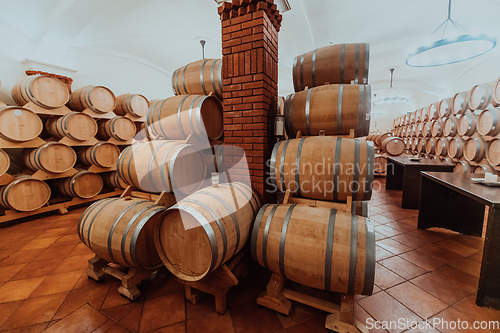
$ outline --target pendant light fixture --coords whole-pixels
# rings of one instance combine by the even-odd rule
[[[413,67],[433,67],[451,64],[467,60],[474,58],[486,53],[495,47],[497,38],[484,33],[477,35],[468,34],[466,30],[459,24],[451,18],[451,4],[452,0],[449,0],[448,13],[448,18],[431,34],[431,38],[435,34],[442,28],[441,38],[436,40],[429,45],[425,45],[418,48],[407,56],[406,60],[406,64]],[[447,39],[445,36],[449,25],[454,31],[449,31]]]
[[[408,102],[408,99],[403,96],[398,90],[393,87],[393,78],[394,68],[390,69],[391,76],[390,85],[389,89],[382,93],[380,97],[373,102],[373,104],[378,105],[382,105],[395,104],[404,103]]]

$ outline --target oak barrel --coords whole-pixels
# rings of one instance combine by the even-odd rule
[[[487,149],[488,149],[488,145],[486,141],[481,137],[474,137],[467,140],[465,145],[464,156],[469,161],[479,162],[485,158]]]
[[[376,155],[374,158],[374,174],[379,175],[381,175],[386,174],[387,166],[387,157],[382,155]]]
[[[173,74],[171,84],[175,95],[195,94],[196,95],[208,95],[213,92],[221,100],[223,91],[222,78],[222,59],[204,59],[193,62],[176,70]]]
[[[354,201],[369,200],[372,194],[373,180],[374,147],[371,142],[357,139],[350,139],[322,136],[324,137],[307,137],[278,142],[272,151],[270,171],[270,182],[279,190],[284,192],[288,189],[297,196],[321,200],[345,202],[350,195]]]
[[[494,89],[494,99],[495,103],[500,104],[500,78],[495,82]]]
[[[500,106],[500,103],[498,103],[494,100],[494,96],[495,92],[494,89],[496,82],[487,83],[476,85],[472,88],[470,92],[469,105],[472,110],[485,110],[491,103],[495,107]]]
[[[470,92],[467,91],[465,92],[456,93],[452,99],[452,112],[454,115],[463,114],[470,110],[469,102]]]
[[[437,139],[435,150],[435,151],[438,156],[442,156],[444,157],[448,156],[449,139],[445,137],[440,137],[442,138]]]
[[[458,161],[453,171],[455,173],[471,173],[473,172],[473,168],[471,164],[467,161]]]
[[[477,116],[475,113],[471,112],[466,112],[468,113],[463,114],[459,121],[458,132],[461,136],[471,136],[476,132],[477,122]]]
[[[45,205],[49,201],[51,194],[50,188],[44,181],[33,178],[29,176],[21,175],[23,176],[16,176],[15,180],[7,185],[0,188],[0,205],[7,209],[9,209],[26,212],[37,210]]]
[[[436,139],[434,138],[430,138],[426,140],[425,147],[425,152],[428,154],[434,154],[436,150]]]
[[[425,153],[426,147],[426,143],[428,139],[425,138],[422,138],[418,139],[418,140],[416,149],[418,153]]]
[[[428,138],[432,136],[432,126],[430,121],[429,121],[422,123],[422,136]]]
[[[451,115],[452,113],[452,102],[453,102],[452,98],[445,98],[439,103],[439,107],[438,112],[439,117],[447,117]]]
[[[111,188],[117,188],[123,190],[127,188],[129,184],[127,184],[119,174],[117,171],[116,171],[108,173],[102,174],[102,178],[104,182],[105,185]]]
[[[0,137],[13,142],[22,142],[29,141],[37,137],[43,131],[43,124],[39,116],[31,110],[20,107],[4,107],[0,109]]]
[[[434,120],[438,118],[439,116],[438,112],[439,108],[439,104],[437,101],[436,103],[432,103],[429,107],[428,119],[430,120]]]
[[[496,166],[500,165],[500,139],[496,138],[489,142],[489,146],[487,152],[486,157],[489,163]]]
[[[294,60],[292,72],[295,92],[302,91],[307,87],[312,88],[329,83],[332,84],[368,84],[368,78],[370,47],[368,43],[351,43],[349,44],[342,44],[330,45],[322,47],[298,56]]]
[[[71,177],[63,179],[59,179],[54,182],[54,186],[57,191],[62,194],[71,197],[86,199],[94,197],[100,193],[102,189],[103,185],[103,180],[100,175],[86,170],[81,170]]]
[[[14,100],[18,105],[24,105],[30,102],[40,107],[50,109],[62,107],[68,102],[70,94],[65,84],[57,78],[43,75],[36,75],[27,77],[18,82],[14,85],[11,93]]]
[[[420,139],[418,138],[414,138],[411,143],[411,150],[415,153],[417,152],[417,148],[418,142]]]
[[[40,170],[51,173],[63,173],[71,169],[77,163],[77,157],[75,151],[69,146],[65,144],[56,142],[49,142],[35,149],[26,149],[23,153],[23,160],[27,168],[33,171]]]
[[[373,291],[375,271],[375,234],[373,224],[369,219],[333,209],[299,204],[280,204],[268,205],[262,207],[258,214],[253,228],[251,242],[251,250],[254,261],[276,273],[288,279],[309,287],[336,292],[351,294],[371,295]]]
[[[386,139],[382,143],[381,147],[383,151],[392,156],[398,156],[404,153],[405,149],[405,144],[403,140],[397,137],[390,137]]]
[[[381,146],[383,141],[384,141],[388,138],[393,136],[391,132],[384,132],[386,133],[381,133],[375,136],[373,141],[377,147],[379,147]]]
[[[9,156],[4,150],[0,149],[0,176],[4,175],[9,169],[10,167],[10,158]]]
[[[448,155],[452,158],[456,159],[460,159],[463,155],[465,148],[465,144],[464,140],[460,137],[456,136],[458,137],[451,138],[449,142],[448,153]]]
[[[477,131],[480,135],[485,136],[497,136],[500,132],[500,108],[490,108],[480,112],[482,113],[478,116]]]
[[[423,122],[427,122],[425,121],[429,120],[429,108],[427,107],[422,107],[424,108],[420,109],[420,121]]]
[[[82,214],[78,226],[78,233],[81,241],[99,257],[109,262],[115,263],[125,267],[132,267],[148,269],[157,269],[163,265],[156,251],[154,244],[154,225],[160,220],[166,208],[153,204],[151,201],[127,197],[129,198],[112,198],[101,200],[93,204]]]
[[[455,136],[458,134],[459,118],[453,115],[450,115],[449,117],[444,120],[444,124],[443,135],[446,136]]]
[[[97,113],[104,114],[113,111],[116,102],[116,98],[113,92],[109,89],[105,87],[101,86],[86,86],[78,89],[72,92],[68,104],[69,108],[76,111],[84,111],[85,109],[89,109]]]
[[[134,137],[134,139],[139,141],[143,140],[147,138],[150,139],[149,133],[148,132],[146,123],[141,123],[137,122],[136,124],[135,122],[136,128],[136,134]]]
[[[191,134],[195,136],[198,140],[206,141],[208,139],[215,140],[220,138],[223,133],[223,109],[219,100],[215,97],[198,95],[182,95],[172,97],[157,102],[150,107],[147,117],[147,124],[149,133],[154,136],[159,136],[168,140],[181,140],[185,139]]]
[[[137,130],[135,122],[129,118],[125,117],[118,116],[108,120],[100,120],[98,124],[98,135],[100,139],[107,140],[111,138],[121,141],[128,141],[133,139],[135,135]]]
[[[114,113],[119,116],[129,115],[136,118],[140,118],[146,116],[149,108],[149,103],[146,97],[142,95],[138,94],[124,94],[116,97],[116,105],[114,109]]]
[[[474,173],[477,174],[482,174],[491,173],[495,175],[497,175],[497,172],[494,167],[488,164],[481,164],[477,166],[476,166],[474,170]]]
[[[78,158],[81,163],[87,166],[95,165],[102,168],[108,168],[112,167],[116,165],[120,154],[120,150],[115,144],[107,142],[100,142],[90,147],[81,148],[78,153]]]
[[[412,113],[414,113],[415,124],[417,124],[421,122],[420,117],[420,110],[416,110]]]
[[[98,133],[98,127],[96,121],[89,115],[77,112],[73,112],[61,117],[52,117],[47,120],[45,126],[48,133],[55,138],[58,139],[65,137],[75,141],[86,141],[93,138]]]
[[[190,145],[174,141],[156,140],[146,143],[140,142],[126,148],[120,155],[117,165],[117,170],[124,181],[144,191],[158,193],[164,191],[178,194],[188,195],[201,188],[207,172],[207,168],[204,157],[200,152]]]
[[[162,221],[157,224],[155,230],[155,242],[157,251],[165,266],[176,276],[187,281],[198,281],[227,261],[242,249],[250,237],[252,227],[260,206],[258,195],[247,185],[240,183],[230,183],[205,188],[190,195],[168,209]]]
[[[440,137],[443,135],[444,129],[444,123],[445,123],[443,119],[438,119],[432,122],[432,124],[431,133],[433,137]]]

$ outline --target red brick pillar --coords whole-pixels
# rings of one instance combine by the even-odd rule
[[[246,155],[252,186],[266,202],[270,197],[266,191],[266,178],[269,174],[265,163],[270,157],[270,152],[268,126],[271,112],[276,109],[278,73],[278,32],[280,28],[281,17],[272,0],[263,1],[243,0],[233,0],[232,4],[226,2],[219,9],[222,22],[222,50],[223,58],[222,63],[224,122],[224,144],[242,147]],[[244,164],[234,166],[230,175],[232,181],[242,181],[246,172]],[[232,165],[241,159],[237,152],[229,148],[226,152],[226,165]]]

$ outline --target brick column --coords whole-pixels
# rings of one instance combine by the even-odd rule
[[[270,196],[265,193],[268,170],[265,163],[270,157],[270,152],[268,126],[271,112],[276,110],[278,73],[278,32],[280,28],[281,17],[272,0],[263,1],[245,0],[233,0],[232,4],[226,2],[219,8],[222,24],[222,50],[223,58],[222,63],[224,122],[224,144],[241,147],[245,152],[253,188],[260,194],[264,201],[269,201]],[[242,181],[246,171],[237,168],[245,166],[242,164],[234,166],[231,173],[231,181]],[[241,159],[236,150],[226,149],[226,165],[232,165]]]

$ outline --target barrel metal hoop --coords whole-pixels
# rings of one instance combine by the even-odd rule
[[[301,86],[301,90],[303,90],[305,89],[305,85],[303,77],[303,68],[304,64],[305,54],[303,54],[301,58],[300,69],[300,76]]]
[[[364,58],[363,77],[363,84],[368,84],[368,77],[369,65],[370,49],[370,45],[369,43],[365,43],[364,46]]]
[[[340,83],[344,83],[344,78],[345,72],[344,74],[345,68],[344,60],[345,58],[345,44],[342,44],[341,47],[341,51],[340,68]]]
[[[365,264],[365,274],[363,291],[363,295],[371,295],[373,291],[374,280],[375,274],[375,260],[376,256],[375,236],[375,232],[374,227],[370,219],[366,218],[365,219],[366,233]]]
[[[330,212],[328,227],[327,234],[327,240],[325,258],[325,279],[324,284],[325,290],[330,291],[331,289],[331,273],[332,265],[333,251],[334,237],[335,223],[337,211],[336,209],[331,209]]]
[[[282,228],[280,240],[279,251],[279,262],[280,272],[283,277],[286,278],[285,269],[285,253],[286,239],[288,227],[292,213],[297,204],[292,204],[288,209],[287,213],[286,213]]]
[[[140,200],[125,208],[122,213],[117,216],[113,222],[109,232],[108,234],[107,245],[108,253],[113,262],[117,262],[113,254],[112,247],[112,240],[114,233],[114,231],[116,227],[119,222],[128,211],[140,204],[149,202],[146,200]]]
[[[270,226],[275,212],[279,206],[278,204],[275,204],[272,208],[267,218],[264,230],[262,242],[262,256],[263,266],[267,268],[268,267],[267,252],[267,244],[269,233]]]
[[[175,177],[171,176],[174,174],[173,170],[177,156],[178,156],[182,149],[178,149],[174,154],[170,160],[169,159],[168,168],[169,172],[168,179],[170,183],[170,187],[171,193],[175,193],[175,190],[178,189],[176,184],[175,181]],[[165,174],[162,174],[162,181],[164,177],[163,175]]]
[[[338,98],[337,107],[337,134],[342,134],[342,111],[343,97],[343,93],[344,85],[342,84],[341,83],[338,87],[338,93],[337,100]]]
[[[308,89],[307,93],[305,109],[306,130],[308,136],[311,136],[310,125],[310,102],[312,91],[312,89]]]
[[[86,93],[84,96],[85,103],[88,108],[98,113],[103,113],[95,107],[92,102],[90,97],[92,90],[96,87],[94,86],[88,86],[87,89]]]
[[[89,223],[87,237],[87,242],[88,242],[87,246],[92,250],[91,242],[90,238],[91,230],[93,224],[96,218],[103,209],[111,203],[120,199],[121,198],[113,198],[115,199],[111,199],[104,203],[100,208],[95,214],[91,221]]]
[[[134,94],[129,94],[127,97],[126,101],[127,105],[127,110],[129,111],[128,113],[132,115],[137,117],[138,115],[133,111],[132,104],[132,100],[134,96]]]
[[[131,219],[124,230],[122,237],[121,244],[121,253],[122,257],[125,262],[125,263],[131,267],[133,267],[133,264],[127,259],[126,254],[126,250],[125,243],[129,232],[135,222],[139,217],[141,215],[146,212],[154,206],[148,206],[143,209],[137,212]],[[130,253],[131,259],[132,257],[132,253]]]
[[[181,90],[179,86],[179,76],[182,68],[180,68],[176,70],[175,81],[175,85],[177,92],[176,96],[177,95],[182,95]]]
[[[196,131],[192,133],[199,138],[201,140],[208,138],[208,134],[205,127],[201,117],[201,108],[204,102],[210,96],[201,96],[200,99],[196,108],[195,114],[198,132],[200,134],[196,134]],[[192,118],[190,118],[190,124],[192,124]]]
[[[299,89],[299,86],[297,81],[298,79],[297,75],[296,74],[295,76],[298,62],[298,57],[300,56],[298,56],[294,58],[294,60],[292,70],[293,78],[294,90],[296,93]]]
[[[219,59],[215,62],[219,63],[218,70],[218,80],[217,80],[220,92],[219,97],[222,98],[223,89],[222,78],[222,59]]]
[[[481,148],[480,145],[480,140],[478,138],[474,138],[474,139],[476,146],[476,151],[473,159],[472,159],[474,162],[477,157]]]
[[[285,141],[281,154],[280,163],[280,188],[283,193],[285,190],[284,170],[284,166],[285,160],[286,150],[288,145],[291,140],[286,140],[288,141]]]
[[[354,83],[356,84],[360,84],[359,79],[359,67],[360,49],[360,44],[358,43],[356,43],[355,54],[355,78]]]
[[[200,97],[201,96],[196,96],[191,103],[189,107],[189,124],[191,129],[191,133],[196,136],[196,134],[193,123],[192,122],[192,118],[193,108],[196,102]]]
[[[39,101],[38,100],[31,91],[32,85],[34,80],[35,80],[39,77],[35,76],[33,76],[29,79],[27,84],[25,84],[25,91],[29,99],[30,100],[36,105],[40,106],[41,107],[45,107],[45,105]],[[30,102],[25,100],[27,104],[28,102]]]
[[[186,95],[187,94],[188,94],[185,83],[185,74],[187,69],[189,65],[189,64],[185,66],[183,71],[182,78],[182,84]]]
[[[354,294],[355,290],[356,276],[357,255],[358,231],[358,219],[357,215],[351,215],[351,234],[350,251],[349,274],[348,289],[347,294]]]
[[[290,139],[294,137],[295,135],[293,129],[293,102],[294,94],[289,94],[285,100],[285,108],[284,112],[285,116],[285,129]]]
[[[175,85],[174,80],[175,76],[179,69],[176,69],[173,73],[171,77],[171,85],[174,95],[178,95]]]
[[[337,136],[336,141],[335,155],[334,162],[334,172],[333,177],[334,175],[333,201],[338,201],[339,183],[340,175],[339,177],[340,169],[340,161],[342,142],[342,138]]]
[[[270,205],[271,204],[265,204],[259,211],[256,217],[252,232],[251,239],[251,252],[253,260],[257,263],[259,263],[257,256],[257,245],[258,235],[262,219],[263,216],[265,212]]]
[[[372,190],[374,179],[374,161],[375,155],[374,150],[374,146],[373,142],[369,141],[366,142],[367,148],[367,166],[366,185],[366,189],[363,197],[362,200],[369,200],[371,197]]]
[[[316,87],[316,64],[317,50],[316,48],[313,52],[312,59],[312,87]]]
[[[193,199],[192,199],[187,198],[182,200],[182,202],[188,202],[193,203],[201,207],[207,211],[212,217],[216,223],[220,231],[223,244],[223,250],[221,258],[221,264],[225,262],[225,258],[227,253],[227,237],[224,225],[220,218],[217,215],[208,205],[200,201]],[[215,258],[216,261],[219,258]]]
[[[96,206],[101,203],[105,201],[103,200],[101,201],[97,201],[90,205],[81,216],[78,223],[77,228],[79,237],[83,244],[84,243],[86,246],[86,242],[84,241],[83,234],[83,228],[84,226],[83,221],[87,218],[91,211],[95,209],[95,205]],[[104,200],[108,200],[110,199],[106,199]]]
[[[364,109],[366,105],[365,100],[364,102],[366,92],[365,89],[365,85],[359,85],[359,101],[358,106],[359,104],[358,111],[358,124],[357,129],[356,136],[362,136],[365,134],[363,130],[364,128],[364,121],[366,117],[366,109]]]
[[[161,164],[160,178],[163,185],[164,186],[168,188],[168,192],[174,193],[174,188],[170,181],[171,175],[172,170],[169,168],[169,173],[168,178],[166,183],[165,181],[165,166],[168,164],[167,168],[168,167],[169,167],[173,158],[169,160],[167,164],[167,158],[171,151],[175,148],[179,148],[179,146],[184,145],[179,143],[175,143],[165,152],[164,157]]]
[[[355,149],[354,158],[355,156],[354,163],[354,172],[353,176],[352,193],[352,200],[356,202],[359,198],[358,197],[360,190],[361,187],[359,182],[360,172],[360,145],[361,143],[359,139],[355,139]]]
[[[167,141],[165,142],[163,142],[154,149],[151,155],[148,166],[148,178],[152,187],[153,187],[155,191],[160,192],[162,192],[157,188],[152,176],[152,169],[153,163],[155,160],[156,155],[159,150],[164,146],[171,143],[172,142]],[[159,165],[161,166],[165,165],[163,164]],[[129,169],[130,171],[130,166]]]
[[[155,208],[140,220],[133,233],[130,244],[130,248],[129,252],[132,260],[136,267],[143,267],[147,269],[155,269],[162,266],[162,264],[160,264],[155,267],[146,267],[141,265],[138,261],[136,249],[137,240],[139,236],[140,232],[141,232],[145,225],[154,215],[158,213],[166,210],[167,208],[155,205],[151,205],[148,209]]]
[[[186,99],[193,95],[187,95],[183,97],[179,105],[177,112],[177,120],[179,129],[184,137],[187,137],[183,129],[182,123],[181,119],[182,107]]]
[[[204,80],[204,70],[205,66],[209,59],[205,59],[202,64],[201,66],[200,75],[200,80],[202,88],[204,95],[208,95],[208,94],[205,87]]]
[[[280,142],[277,142],[274,147],[272,151],[270,163],[270,178],[271,184],[275,185],[277,188],[276,175],[276,160],[278,151],[281,144]]]
[[[135,146],[137,147],[131,149],[131,152],[129,160],[129,165],[133,158],[134,153],[139,147],[140,149],[141,144],[139,144]],[[133,183],[132,178],[131,172],[129,167],[127,171],[129,180],[131,184]],[[122,171],[125,164],[125,160],[123,158],[122,167]]]
[[[301,189],[300,182],[300,170],[301,154],[303,147],[304,142],[306,138],[304,137],[300,139],[297,151],[295,163],[295,176],[296,190],[297,194],[300,198],[301,192],[300,187]]]
[[[256,208],[252,202],[251,198],[241,189],[238,187],[234,185],[238,183],[229,183],[228,186],[229,188],[233,188],[239,191],[245,198],[250,205],[253,213],[254,218],[256,216],[258,207]],[[253,197],[253,192],[252,194],[252,199]]]

